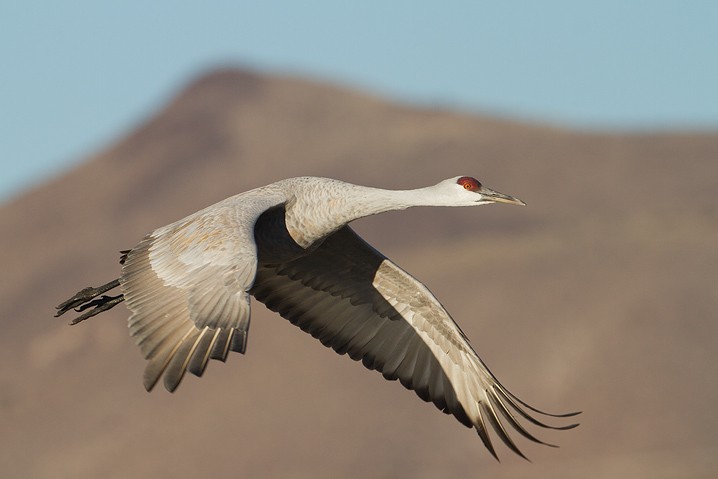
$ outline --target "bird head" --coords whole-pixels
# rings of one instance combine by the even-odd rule
[[[472,206],[495,203],[504,203],[525,206],[525,203],[517,198],[507,195],[491,189],[481,184],[477,179],[467,176],[459,176],[442,181],[433,188],[440,190],[450,206]]]

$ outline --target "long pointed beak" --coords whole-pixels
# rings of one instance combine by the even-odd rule
[[[492,202],[499,203],[515,204],[516,205],[525,206],[526,204],[521,200],[517,198],[498,192],[484,186],[482,186],[479,192],[484,199]]]

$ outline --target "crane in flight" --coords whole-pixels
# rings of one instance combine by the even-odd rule
[[[250,320],[250,295],[341,355],[345,354],[390,380],[395,380],[466,426],[475,428],[488,451],[498,459],[488,431],[489,425],[508,448],[525,458],[508,433],[506,423],[530,441],[553,446],[535,437],[519,422],[519,418],[544,428],[569,429],[578,425],[551,426],[533,417],[537,414],[565,418],[579,413],[549,414],[534,408],[510,393],[487,368],[459,327],[427,287],[368,244],[348,226],[351,221],[374,214],[417,206],[474,206],[496,203],[524,205],[523,201],[487,188],[474,178],[461,175],[428,187],[409,190],[388,190],[359,186],[329,178],[303,177],[282,180],[231,197],[146,235],[133,249],[121,252],[121,277],[102,286],[85,288],[57,307],[56,317],[72,309],[83,313],[70,324],[81,322],[124,301],[130,310],[129,331],[147,361],[143,384],[149,392],[162,377],[166,389],[174,392],[187,371],[201,377],[210,359],[225,361],[230,350],[245,354]],[[103,294],[117,287],[122,291],[117,296]]]

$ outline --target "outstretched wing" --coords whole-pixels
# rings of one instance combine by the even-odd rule
[[[164,372],[164,386],[171,391],[177,388],[186,370],[200,377],[210,359],[226,360],[229,350],[245,353],[250,317],[250,304],[248,291],[254,281],[257,265],[257,250],[254,238],[254,226],[258,217],[269,208],[282,202],[283,198],[246,195],[231,198],[149,234],[126,255],[120,280],[126,303],[132,313],[129,319],[130,334],[134,337],[148,363],[144,375],[144,386],[150,391]]]
[[[522,435],[533,441],[545,444],[529,433],[517,420],[518,415],[539,426],[557,429],[566,429],[574,426],[556,427],[545,425],[531,416],[526,409],[541,413],[522,402],[501,385],[473,350],[466,337],[439,302],[425,286],[365,242],[347,226],[332,235],[310,255],[279,265],[260,266],[251,293],[260,301],[340,354],[348,354],[353,360],[361,360],[367,368],[380,371],[386,379],[399,381],[425,401],[431,401],[443,412],[454,415],[462,424],[475,428],[489,451],[496,457],[487,429],[488,423],[508,447],[523,457],[506,430],[504,422],[509,424]]]

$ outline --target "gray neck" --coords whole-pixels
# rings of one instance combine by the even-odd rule
[[[429,205],[423,193],[424,188],[415,190],[385,190],[368,187],[357,187],[351,196],[350,200],[353,206],[350,214],[351,218],[349,221],[363,217],[390,211],[406,209],[415,206],[427,206]]]
[[[395,210],[401,210],[416,206],[447,206],[451,203],[436,194],[433,186],[411,190],[386,190],[338,182],[330,188],[324,188],[320,191],[316,190],[307,195],[300,192],[296,197],[296,202],[287,208],[287,226],[292,236],[299,245],[306,248],[354,220],[364,217]]]

